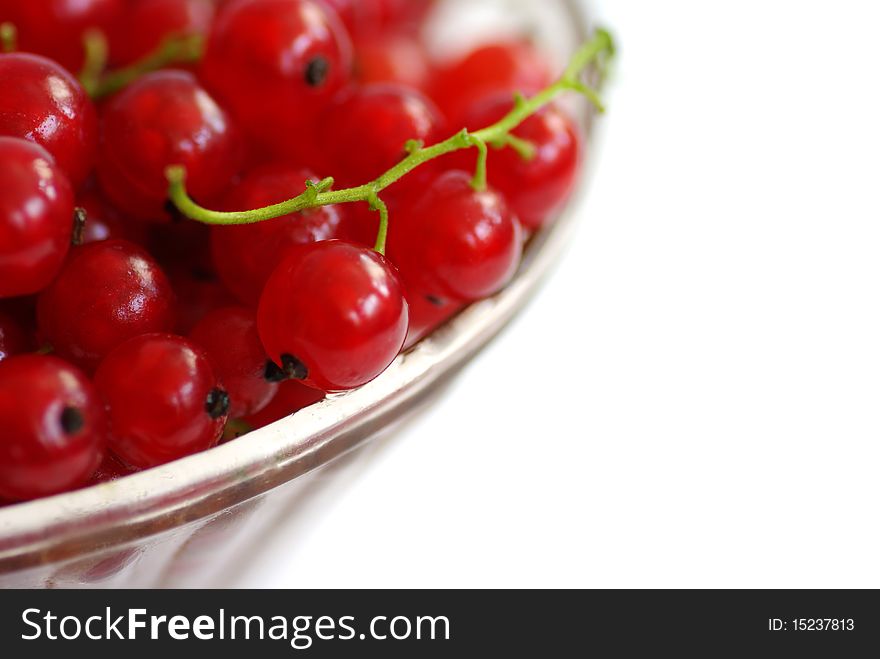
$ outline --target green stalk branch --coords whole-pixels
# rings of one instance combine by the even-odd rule
[[[101,33],[91,32],[86,35],[86,66],[81,78],[91,98],[100,99],[120,91],[145,74],[176,64],[194,63],[200,60],[204,52],[205,40],[202,35],[194,35],[171,37],[166,40],[152,53],[127,67],[105,73],[106,55],[106,39]],[[103,62],[100,62],[101,42],[105,44]],[[86,78],[86,71],[92,70],[90,77]]]
[[[0,52],[5,53],[11,53],[17,51],[17,29],[15,25],[9,22],[2,22],[0,25]]]
[[[190,198],[186,189],[186,172],[183,166],[170,166],[166,171],[169,187],[169,198],[184,216],[206,224],[226,226],[256,223],[316,207],[342,203],[365,202],[380,213],[381,221],[376,250],[383,253],[388,229],[388,209],[378,194],[426,162],[457,151],[476,147],[480,154],[474,180],[475,189],[484,189],[486,184],[487,144],[497,148],[511,147],[527,158],[534,156],[534,145],[511,134],[524,121],[564,93],[573,91],[582,94],[601,111],[605,110],[597,92],[581,80],[590,65],[604,65],[613,53],[613,41],[608,31],[598,30],[591,41],[575,54],[562,77],[554,84],[530,98],[518,96],[513,110],[494,125],[472,133],[465,129],[442,142],[426,147],[414,141],[407,143],[406,148],[409,155],[374,181],[361,186],[340,190],[331,190],[326,180],[317,185],[309,184],[305,192],[287,201],[259,209],[236,212],[220,212],[201,207]]]
[[[109,56],[109,46],[105,36],[100,30],[90,30],[83,36],[83,43],[85,55],[83,68],[79,76],[80,81],[87,94],[91,97],[95,98],[101,84],[101,78],[105,71]]]

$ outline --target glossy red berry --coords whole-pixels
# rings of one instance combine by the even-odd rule
[[[535,230],[551,219],[569,197],[575,185],[581,148],[579,134],[572,120],[558,107],[549,106],[525,120],[512,134],[530,143],[536,148],[535,157],[527,160],[511,148],[491,152],[488,169],[489,184],[503,194],[526,229]],[[464,125],[474,130],[494,124],[514,108],[510,93],[500,92],[479,102],[465,114]],[[468,154],[461,163],[466,169],[476,164],[475,154]]]
[[[32,341],[29,336],[26,328],[17,316],[0,307],[0,362],[19,354],[27,352],[32,346]]]
[[[246,418],[247,425],[254,429],[259,429],[272,424],[320,401],[325,398],[325,394],[318,390],[307,386],[298,381],[288,380],[280,384],[276,394],[267,406],[259,412]]]
[[[166,70],[143,76],[109,102],[102,115],[98,167],[99,178],[104,193],[115,206],[135,218],[160,222],[172,219],[166,209],[168,184],[164,172],[169,165],[184,165],[187,170],[187,186],[191,194],[203,204],[210,204],[230,183],[240,167],[242,155],[240,137],[226,114],[189,72]]]
[[[511,41],[489,44],[478,48],[439,69],[434,80],[432,96],[446,116],[458,126],[461,122],[461,114],[477,100],[494,91],[513,91],[528,95],[535,93],[548,86],[554,77],[547,63],[547,58],[527,41]]]
[[[398,85],[378,84],[363,87],[337,105],[325,115],[326,155],[336,166],[335,175],[341,185],[359,185],[375,179],[407,156],[406,145],[409,140],[419,140],[429,145],[444,137],[444,120],[432,102],[416,90]]]
[[[55,163],[53,158],[40,146],[18,138],[0,137],[0,298],[34,294],[47,286],[58,272],[69,249],[72,234],[74,205],[73,194],[68,178]]]
[[[152,467],[213,447],[221,437],[227,417],[229,401],[206,354],[191,342],[178,336],[163,334],[149,334],[132,339],[115,349],[102,363],[95,376],[95,384],[108,403],[110,423],[110,449],[127,464],[142,468]]]
[[[103,403],[94,387],[80,371],[56,357],[31,355],[23,355],[0,362],[0,493],[0,497],[15,500],[26,500],[63,492],[84,484],[102,461],[106,442],[106,422]]]
[[[214,266],[224,284],[242,302],[256,308],[266,282],[291,247],[338,237],[342,211],[337,206],[327,206],[254,224],[230,227],[214,227],[210,235]],[[224,204],[229,210],[249,210],[281,202],[291,198],[303,191],[307,180],[318,181],[310,171],[280,166],[263,166],[251,172],[231,192]]]
[[[167,279],[157,264],[142,248],[123,240],[111,240],[87,245],[75,249],[57,278],[38,298],[38,325],[40,336],[51,344],[57,354],[90,371],[112,350],[129,339],[145,333],[167,331],[174,327],[174,297]]]
[[[211,0],[129,0],[129,5],[120,37],[113,44],[112,54],[114,63],[118,65],[127,65],[154,53],[167,39],[206,34],[211,26],[215,11],[215,3]]]
[[[292,377],[324,391],[340,391],[352,389],[371,381],[385,370],[401,351],[407,332],[408,309],[396,271],[382,256],[372,250],[341,241],[327,241],[294,248],[268,281],[259,307],[258,320],[260,335],[270,357]]]
[[[209,313],[195,328],[190,335],[191,339],[206,351],[229,396],[230,402],[229,417],[237,419],[256,413],[266,407],[276,394],[279,382],[286,379],[282,371],[270,361],[260,340],[254,311],[241,307],[226,307]]]
[[[495,294],[510,281],[520,263],[523,238],[522,227],[500,194],[492,190],[477,191],[471,186],[472,175],[463,171],[452,170],[439,177],[421,196],[412,198],[407,206],[399,212],[389,235],[388,252],[392,261],[399,269],[408,289],[421,292],[440,302],[479,300]]]
[[[21,51],[38,53],[56,60],[71,72],[77,73],[81,70],[84,60],[83,38],[88,29],[98,29],[113,40],[119,25],[127,0],[0,0],[0,22],[9,21],[16,26],[18,34],[18,44]]]
[[[314,0],[233,0],[220,11],[211,31],[201,70],[204,83],[232,113],[248,133],[265,147],[292,159],[299,153],[301,163],[310,160],[312,144],[317,142],[313,123],[334,95],[350,80],[351,56],[350,40],[336,15]]]
[[[93,104],[75,78],[57,63],[37,55],[14,53],[0,56],[0,88],[10,92],[0,94],[0,135],[24,138],[43,146],[54,158],[59,167],[67,173],[75,188],[85,180],[93,164],[97,143],[97,119]]]

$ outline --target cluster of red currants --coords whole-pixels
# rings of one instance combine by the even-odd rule
[[[493,295],[507,284],[518,267],[525,238],[551,218],[573,188],[580,148],[578,131],[563,111],[550,105],[521,123],[513,135],[534,148],[528,160],[511,148],[492,153],[487,187],[474,186],[475,151],[461,151],[429,162],[382,193],[392,218],[386,256],[374,249],[380,218],[364,203],[327,206],[254,224],[210,227],[184,218],[168,201],[167,166],[185,165],[188,191],[201,205],[233,212],[286,201],[326,174],[345,187],[368,183],[402,160],[412,139],[429,146],[463,127],[478,129],[494,123],[514,108],[514,92],[533,93],[553,82],[548,62],[526,40],[488,44],[453,62],[434,62],[418,38],[432,0],[0,0],[0,22],[15,26],[18,48],[0,55],[0,499],[24,500],[58,493],[193,454],[219,443],[230,419],[239,427],[260,428],[332,393],[359,387],[382,373],[400,353],[470,302]],[[75,76],[85,64],[85,31],[100,30],[109,46],[109,65],[120,69],[146,59],[170,37],[205,35],[204,52],[199,63],[144,73],[119,92],[91,99]]]

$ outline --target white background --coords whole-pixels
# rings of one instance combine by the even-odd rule
[[[396,437],[371,447],[326,477],[317,494],[271,537],[229,585],[262,587],[880,587],[880,478],[880,38],[880,8],[869,0],[803,1],[610,0],[592,5],[622,42],[618,70],[594,153],[593,173],[579,237],[536,303],[496,342],[466,369],[447,395]]]

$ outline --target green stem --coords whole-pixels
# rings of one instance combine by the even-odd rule
[[[182,37],[170,37],[156,50],[142,59],[127,67],[106,73],[89,93],[92,97],[98,99],[111,95],[123,89],[143,75],[166,67],[174,64],[183,64],[197,62],[203,54],[205,41],[203,35],[190,35]]]
[[[524,160],[528,161],[533,159],[537,156],[536,147],[532,142],[518,137],[512,134],[508,134],[504,140],[492,144],[493,148],[500,149],[510,147]]]
[[[182,214],[192,219],[206,224],[223,226],[251,224],[326,205],[368,201],[373,209],[380,212],[381,222],[375,250],[383,252],[388,228],[388,209],[379,197],[379,193],[425,163],[450,153],[470,148],[478,148],[480,155],[474,179],[474,188],[483,189],[486,183],[486,160],[487,144],[500,148],[509,146],[526,155],[534,156],[534,146],[512,135],[513,131],[528,118],[566,92],[574,91],[583,94],[601,111],[603,107],[597,92],[581,81],[582,75],[591,64],[605,61],[613,50],[613,43],[609,34],[601,29],[572,59],[563,76],[554,84],[530,98],[518,96],[513,110],[494,125],[475,132],[464,130],[439,143],[425,147],[416,142],[407,142],[406,149],[409,155],[374,181],[357,187],[334,191],[327,186],[308,184],[305,192],[287,201],[259,209],[236,212],[223,212],[210,210],[196,204],[189,196],[186,189],[186,170],[181,166],[170,166],[166,171],[169,187],[169,197]]]
[[[79,77],[81,84],[89,96],[94,97],[100,86],[102,76],[106,68],[109,56],[109,46],[105,36],[100,30],[90,30],[85,33],[83,40],[85,55],[84,65]]]
[[[8,22],[0,23],[0,52],[7,53],[11,53],[17,51],[17,27],[12,23]]]
[[[370,206],[371,210],[380,212],[380,226],[377,237],[376,243],[374,248],[376,252],[385,255],[387,241],[389,221],[389,214],[387,206],[378,196],[378,190],[371,195],[370,202]]]
[[[488,146],[486,142],[474,135],[469,135],[469,140],[472,146],[478,150],[478,156],[475,174],[472,183],[473,189],[479,192],[485,191],[488,187],[487,167],[488,155]]]

